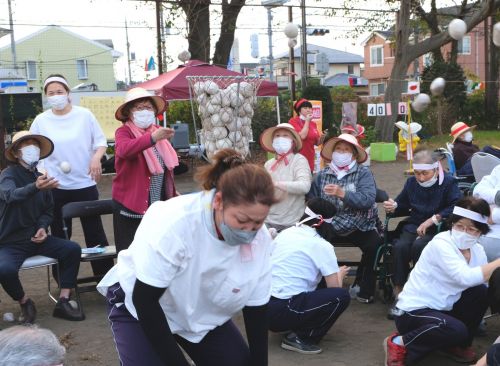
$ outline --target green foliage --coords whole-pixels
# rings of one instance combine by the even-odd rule
[[[307,77],[307,85],[308,87],[313,86],[320,86],[321,84],[321,79],[316,77],[312,77],[311,76]],[[296,86],[296,89],[298,93],[297,97],[299,96],[302,90],[302,86],[301,79],[300,79],[295,82]]]
[[[323,115],[323,129],[328,129],[332,126],[333,116],[333,104],[329,89],[325,86],[309,86],[304,90],[303,97],[309,100],[318,100],[322,101]]]
[[[278,123],[275,98],[258,98],[258,103],[254,110],[254,115],[252,119],[252,127],[253,137],[254,141],[259,141],[259,138],[262,132],[267,128],[274,126]],[[287,122],[289,119],[283,120],[282,118],[281,122]]]
[[[190,101],[173,101],[169,103],[167,111],[167,123],[172,124],[178,121],[184,122],[189,124],[189,136],[190,142],[195,142],[196,138],[193,123],[193,119],[192,114],[191,105]],[[193,105],[197,129],[201,129],[201,122],[200,118],[198,114],[196,105]]]

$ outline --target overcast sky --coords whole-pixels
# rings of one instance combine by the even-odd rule
[[[11,0],[13,9],[15,39],[22,38],[50,24],[60,25],[71,31],[91,39],[112,39],[116,50],[122,52],[124,56],[117,63],[117,78],[123,80],[126,74],[126,46],[124,25],[126,18],[129,26],[129,40],[132,52],[136,53],[137,63],[132,65],[134,79],[139,80],[144,77],[142,70],[145,59],[156,55],[156,43],[155,14],[153,6],[136,1],[123,0]],[[308,42],[362,55],[361,43],[368,33],[356,39],[344,38],[354,26],[341,17],[325,17],[323,9],[309,7],[307,11],[307,23],[322,28],[328,28],[331,34],[321,37],[308,37]],[[243,7],[238,20],[236,36],[239,40],[241,62],[258,62],[250,54],[250,36],[255,33],[259,36],[260,57],[268,56],[267,13],[265,7]],[[176,61],[167,68],[172,69],[178,64],[177,54],[188,46],[185,37],[185,20],[181,17],[176,20],[172,35],[167,36],[167,53]],[[288,17],[286,8],[273,9],[273,51],[274,55],[287,51],[287,40],[282,31]],[[0,27],[8,28],[8,0],[0,0]],[[307,0],[307,4],[318,6],[330,5],[336,2],[340,5],[343,1],[333,0],[314,1]],[[220,26],[220,17],[212,17],[213,32],[217,33]],[[294,23],[300,23],[300,10],[294,7]],[[9,44],[10,36],[0,37],[0,47]],[[370,2],[359,1],[359,5],[375,7],[375,1]],[[260,4],[261,0],[248,0],[246,4]],[[218,33],[212,37],[212,48],[218,37]],[[299,0],[291,0],[289,4],[298,5]]]

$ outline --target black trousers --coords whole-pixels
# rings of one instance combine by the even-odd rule
[[[31,242],[31,241],[0,245],[0,283],[9,296],[16,301],[21,300],[25,294],[19,278],[19,270],[25,259],[35,255],[41,255],[57,259],[59,261],[60,277],[60,288],[74,288],[76,284],[76,280],[80,265],[81,249],[77,243],[49,235],[43,243],[39,244]]]
[[[134,238],[136,232],[141,220],[140,218],[131,218],[120,214],[121,206],[114,201],[113,222],[115,244],[117,252],[128,248],[132,242]]]
[[[376,273],[374,268],[377,251],[379,247],[382,243],[382,239],[376,230],[365,231],[367,232],[357,230],[346,236],[333,235],[329,240],[334,247],[336,242],[340,243],[345,242],[351,242],[361,249],[362,253],[361,261],[356,278],[356,282],[359,283],[360,288],[359,297],[368,298],[374,295],[376,283]]]
[[[86,188],[70,190],[53,189],[52,192],[54,203],[54,217],[51,226],[51,235],[64,239],[65,235],[63,230],[62,211],[62,207],[66,204],[72,202],[99,200],[98,188],[94,185]],[[93,247],[97,245],[107,246],[108,242],[104,230],[100,216],[94,216],[90,217],[84,217],[80,218],[85,240],[86,247]],[[93,270],[94,275],[99,276],[105,275],[110,268],[114,265],[113,259],[104,259],[91,261],[91,265]],[[72,233],[72,220],[64,220],[68,229],[68,237],[70,240]]]

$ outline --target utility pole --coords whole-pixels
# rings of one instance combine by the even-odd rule
[[[272,6],[266,7],[268,15],[268,37],[269,57],[268,55],[269,63],[269,71],[270,81],[272,82],[274,78],[273,69],[273,63],[272,42],[272,7],[270,7]]]
[[[305,0],[301,0],[301,19],[302,23],[301,36],[301,85],[303,93],[307,85],[308,68],[307,55],[307,48],[306,17],[306,13]]]
[[[156,22],[157,44],[158,72],[160,76],[163,72],[163,65],[162,54],[161,33],[161,22],[160,18],[161,8],[161,0],[156,0]]]
[[[9,21],[10,30],[11,46],[11,51],[12,57],[13,67],[17,75],[17,61],[16,48],[14,36],[13,20],[12,13],[11,0],[8,0]]]
[[[131,85],[132,85],[131,69],[130,60],[130,45],[128,35],[128,30],[127,21],[125,17],[125,23],[126,41],[127,57],[128,75],[128,80],[129,78],[128,84]]]
[[[161,40],[162,60],[162,71],[165,72],[167,71],[167,64],[166,49],[165,45],[166,39],[166,32],[163,14],[163,9],[162,7],[160,14],[161,34]]]
[[[290,47],[289,52],[289,81],[291,97],[292,105],[296,99],[295,80],[295,66],[294,47]],[[289,5],[288,10],[288,19],[289,23],[293,23],[293,7]]]

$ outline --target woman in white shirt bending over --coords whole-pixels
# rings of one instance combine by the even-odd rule
[[[288,332],[282,339],[281,348],[305,354],[316,354],[322,352],[318,344],[330,329],[338,318],[346,309],[350,301],[350,296],[347,289],[342,289],[342,282],[349,269],[346,265],[339,268],[333,247],[325,238],[331,228],[329,223],[336,212],[335,206],[330,202],[321,198],[314,198],[309,201],[300,222],[295,226],[282,231],[275,239],[275,248],[272,254],[272,295],[268,309],[270,329],[277,332]]]
[[[276,195],[280,202],[272,206],[269,214],[266,220],[266,225],[280,231],[295,224],[303,214],[305,206],[305,195],[310,189],[312,178],[311,173],[307,159],[302,155],[298,153],[302,145],[302,141],[299,135],[291,124],[287,123],[283,123],[274,127],[268,128],[261,134],[260,143],[264,150],[274,153],[275,157],[269,160],[265,163],[265,167],[272,177],[275,189]]]
[[[54,214],[51,226],[51,235],[65,239],[62,222],[62,207],[67,203],[72,202],[97,200],[99,196],[96,184],[101,175],[101,159],[107,147],[107,141],[98,122],[92,112],[82,107],[72,105],[69,94],[70,88],[65,78],[59,74],[52,74],[44,81],[44,93],[51,108],[38,115],[33,122],[30,128],[31,133],[44,135],[52,140],[54,144],[54,151],[49,157],[43,160],[43,165],[48,175],[56,178],[60,186],[52,191],[54,202]],[[99,216],[81,218],[81,222],[87,247],[102,246],[109,245]],[[93,275],[104,275],[113,265],[113,259],[92,261]],[[71,220],[67,220],[66,225],[68,229],[68,239],[71,238],[72,229]]]
[[[197,366],[267,366],[267,304],[270,297],[271,275],[271,237],[264,223],[270,207],[275,201],[271,177],[262,167],[244,163],[241,155],[231,149],[223,149],[214,156],[214,164],[203,169],[197,176],[205,191],[156,202],[149,207],[140,224],[130,247],[120,252],[117,263],[98,285],[98,290],[108,298],[109,319],[122,366],[188,365],[179,346],[185,350]],[[243,310],[248,346],[231,319],[239,310]]]
[[[395,320],[398,331],[385,339],[384,346],[386,353],[386,365],[393,366],[412,364],[435,350],[440,350],[458,362],[473,363],[477,356],[471,346],[474,334],[479,325],[488,306],[487,288],[485,284],[489,279],[493,271],[500,266],[500,258],[488,264],[483,247],[477,243],[480,236],[486,234],[489,229],[487,222],[490,215],[490,208],[487,202],[481,199],[466,196],[458,201],[449,220],[451,230],[437,234],[426,246],[398,298],[397,306],[399,313]]]

